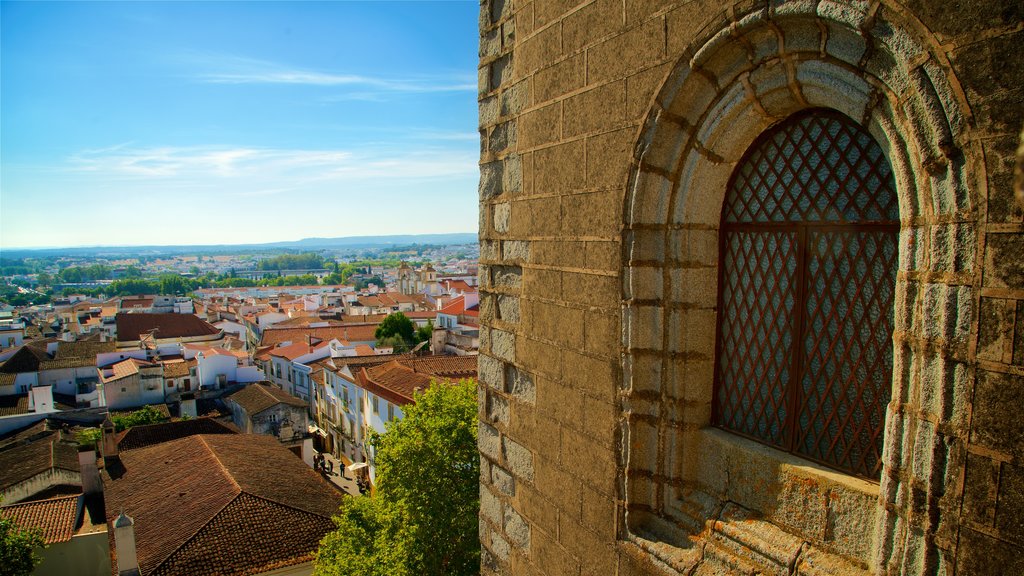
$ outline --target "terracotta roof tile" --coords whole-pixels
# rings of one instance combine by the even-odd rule
[[[79,469],[77,451],[76,447],[68,443],[61,442],[59,434],[55,433],[47,437],[27,444],[15,446],[0,452],[0,492],[8,488],[42,473],[52,469],[62,469],[77,473]]]
[[[413,401],[416,389],[426,389],[432,380],[454,380],[476,377],[477,363],[477,356],[438,356],[416,357],[404,356],[385,364],[360,370],[360,383],[368,390],[383,397],[396,404],[405,404]]]
[[[351,324],[347,325],[316,328],[280,328],[272,327],[264,330],[259,346],[275,345],[284,341],[299,342],[304,341],[307,335],[327,341],[334,339],[345,342],[366,341],[376,341],[374,333],[379,324],[373,323],[369,324]]]
[[[17,504],[0,508],[0,513],[12,518],[20,528],[30,528],[39,529],[46,544],[70,541],[74,533],[80,510],[79,503],[80,495],[74,495]]]
[[[202,336],[219,334],[221,331],[200,318],[191,314],[135,314],[117,313],[116,320],[118,339],[122,341],[138,341],[142,335],[156,328],[155,337],[159,339]]]
[[[238,430],[232,426],[228,426],[212,418],[197,418],[188,420],[182,420],[142,426],[135,426],[121,433],[118,439],[118,451],[126,451],[139,449],[187,437],[203,434],[211,435],[228,434],[238,434]]]
[[[228,397],[242,407],[250,417],[276,405],[281,403],[304,408],[308,406],[308,402],[296,397],[273,385],[255,383],[246,386]]]
[[[295,342],[287,346],[275,348],[269,351],[269,355],[289,360],[293,360],[328,346],[329,342],[325,340],[321,341],[314,341],[311,346],[304,340],[299,342]]]
[[[107,522],[111,524],[121,510],[134,518],[138,561],[142,574],[251,574],[308,560],[323,536],[333,528],[330,518],[344,497],[272,436],[254,435],[199,435],[122,453],[120,466],[104,471]]]
[[[27,394],[0,396],[0,416],[7,416],[25,414],[29,412],[29,402]]]

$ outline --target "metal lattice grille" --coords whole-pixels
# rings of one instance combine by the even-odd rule
[[[885,409],[891,395],[893,295],[897,260],[898,213],[894,183],[888,163],[872,137],[846,117],[833,112],[815,111],[796,116],[765,133],[748,151],[734,173],[723,209],[721,246],[718,348],[713,415],[714,424],[864,477],[878,478]]]

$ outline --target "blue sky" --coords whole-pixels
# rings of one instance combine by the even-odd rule
[[[476,85],[478,1],[438,2],[2,2],[0,12],[0,247],[238,243],[359,235],[476,231],[477,222],[477,178]]]

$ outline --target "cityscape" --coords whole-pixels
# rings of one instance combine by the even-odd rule
[[[81,576],[588,576],[971,576],[1024,575],[1024,91],[1024,7],[1015,1],[861,0],[530,0],[334,2],[2,2],[0,15],[0,575]]]

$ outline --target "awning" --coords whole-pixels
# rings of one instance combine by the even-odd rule
[[[308,426],[308,433],[318,435],[325,438],[327,437],[327,433],[323,430],[316,426],[312,424]]]
[[[368,467],[368,464],[364,462],[357,462],[359,463],[354,463],[346,467],[348,470],[354,472],[361,469]]]

